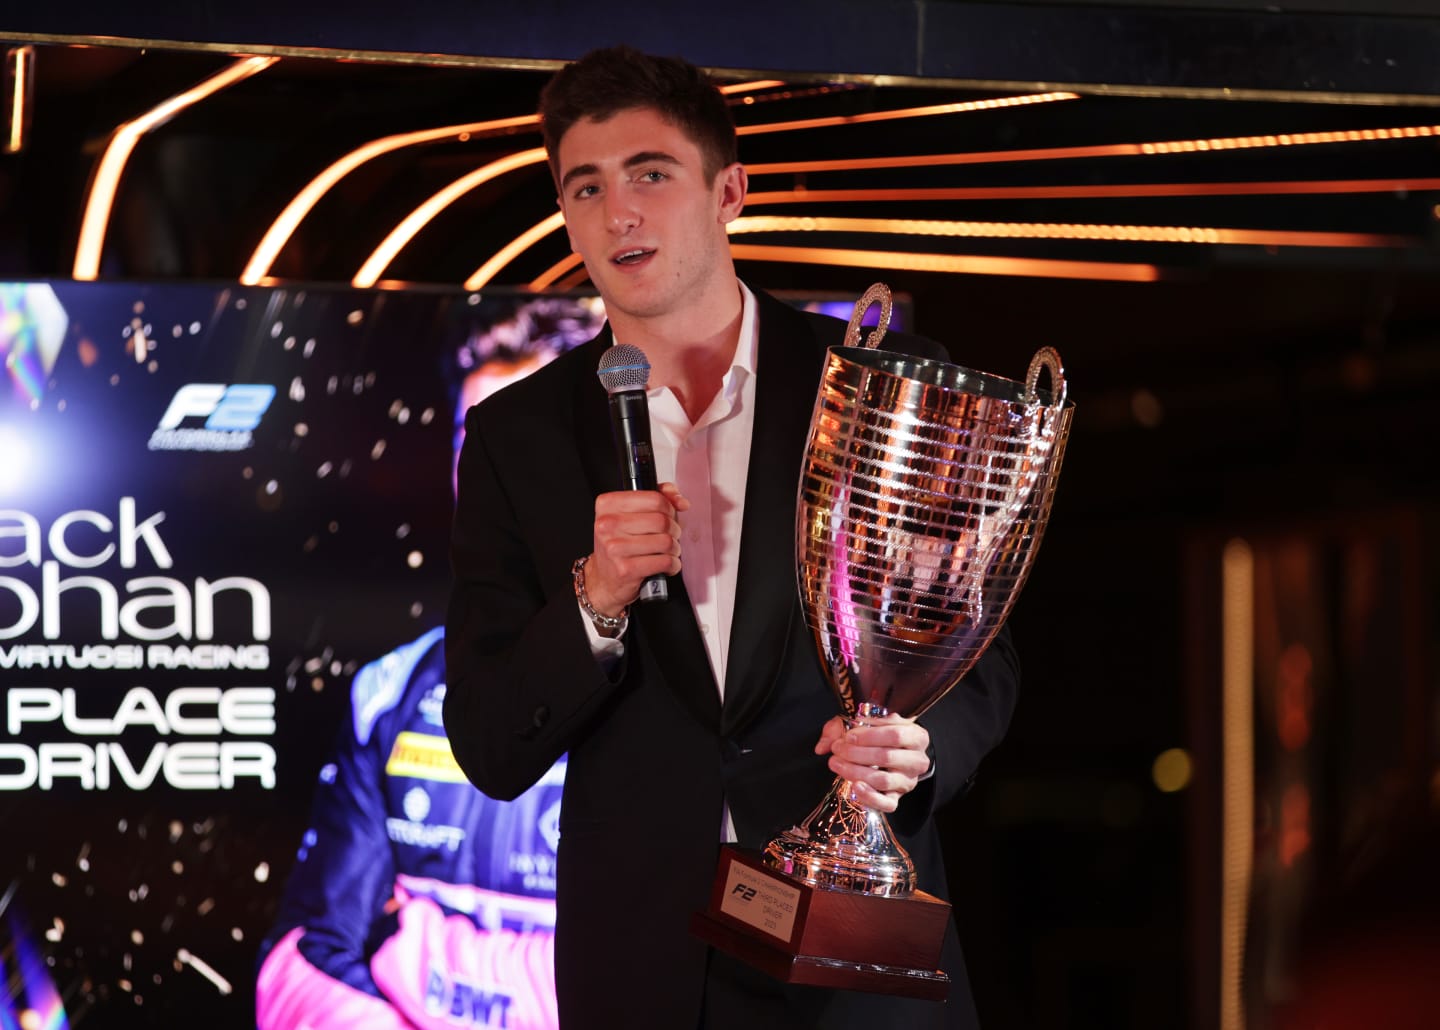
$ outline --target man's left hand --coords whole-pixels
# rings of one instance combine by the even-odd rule
[[[931,763],[927,752],[930,742],[928,731],[913,720],[890,714],[849,730],[838,715],[827,722],[815,747],[816,754],[830,754],[828,765],[832,771],[856,785],[856,799],[866,806],[887,813],[894,812],[901,798],[912,790],[929,771]]]

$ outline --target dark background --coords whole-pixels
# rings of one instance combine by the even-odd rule
[[[1271,1025],[1273,1008],[1304,990],[1296,941],[1317,907],[1345,911],[1347,892],[1437,810],[1440,701],[1435,671],[1433,399],[1440,384],[1440,155],[1434,134],[1403,138],[1149,155],[1079,154],[901,170],[756,176],[751,189],[1037,187],[1038,196],[825,205],[794,203],[760,211],[998,222],[1217,227],[1384,235],[1387,240],[1346,247],[909,237],[826,237],[823,245],[1155,266],[1161,280],[1142,283],[741,261],[741,273],[760,287],[859,291],[879,278],[911,296],[918,331],[947,343],[958,362],[1017,377],[1038,345],[1062,352],[1078,411],[1049,533],[1012,624],[1026,669],[1015,727],[946,824],[957,911],[984,1025],[995,1028],[1220,1026],[1220,551],[1241,537],[1266,561],[1299,555],[1309,578],[1256,588],[1257,618],[1316,654],[1307,746],[1285,753],[1268,723],[1273,653],[1257,648],[1257,834],[1245,996],[1253,1026]],[[282,63],[167,123],[138,146],[112,218],[102,277],[232,281],[285,201],[332,159],[388,132],[528,113],[549,65],[611,38],[686,56],[743,81],[754,70],[788,83],[734,109],[741,125],[1075,87],[1084,99],[1017,109],[750,136],[741,140],[747,164],[906,153],[993,153],[1125,143],[1440,125],[1440,24],[1432,3],[1207,4],[831,3],[650,13],[577,11],[567,3],[477,13],[434,2],[387,16],[201,7],[166,16],[62,4],[0,16],[12,36],[125,36],[125,45],[72,49],[51,38],[38,54],[36,100],[28,148],[0,158],[0,270],[12,277],[68,275],[86,187],[99,148],[114,125],[224,66],[232,52],[280,52]],[[393,224],[445,182],[539,138],[524,130],[394,154],[351,175],[306,218],[272,270],[283,281],[345,282]],[[553,210],[550,184],[540,166],[473,191],[425,229],[386,272],[395,287],[453,289],[496,248]],[[1310,789],[1308,846],[1296,864],[1276,865],[1279,813],[1267,800],[1287,754]],[[558,235],[517,258],[496,282],[520,286],[566,254]],[[1166,794],[1151,779],[1156,756],[1185,747],[1195,767],[1188,789]],[[1146,196],[1143,185],[1248,184],[1253,192]],[[1255,184],[1372,183],[1363,191],[1255,192]],[[816,243],[797,232],[763,239],[784,247]],[[1114,188],[1107,196],[1068,195],[1058,188]],[[166,40],[220,45],[179,51]]]

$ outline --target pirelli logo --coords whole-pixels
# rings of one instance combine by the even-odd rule
[[[398,734],[386,764],[386,773],[391,776],[400,776],[423,780],[456,783],[466,783],[466,778],[453,756],[447,738],[408,731]]]

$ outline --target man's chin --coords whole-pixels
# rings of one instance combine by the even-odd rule
[[[618,314],[634,319],[649,319],[665,315],[675,306],[674,298],[660,295],[657,291],[639,287],[638,284],[611,281],[596,284],[601,294],[608,315],[612,318]]]

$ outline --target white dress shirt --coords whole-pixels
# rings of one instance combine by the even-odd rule
[[[675,482],[692,507],[680,514],[682,574],[722,702],[734,606],[748,467],[753,429],[758,348],[758,324],[754,294],[739,282],[743,305],[736,350],[717,395],[693,425],[675,393],[665,385],[647,391],[654,457],[659,482]],[[602,661],[613,661],[623,654],[623,639],[601,637],[582,612],[594,655]],[[735,840],[727,806],[721,839]]]

